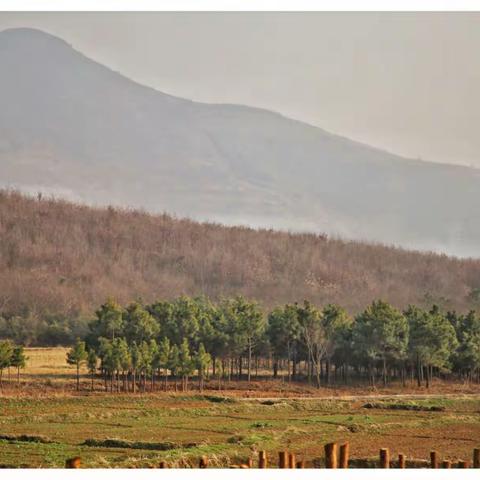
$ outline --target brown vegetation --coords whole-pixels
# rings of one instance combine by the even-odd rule
[[[33,199],[14,192],[2,191],[0,197],[0,315],[29,315],[32,321],[39,321],[47,315],[61,315],[77,318],[88,314],[108,296],[115,296],[122,304],[140,296],[146,301],[174,296],[204,294],[214,299],[239,294],[261,301],[266,306],[306,299],[320,305],[330,302],[339,303],[355,313],[374,299],[382,298],[399,307],[412,303],[428,306],[434,302],[448,309],[468,309],[478,300],[474,294],[480,286],[480,260],[462,260],[434,254],[424,254],[386,246],[329,239],[322,235],[289,233],[195,222],[166,215],[151,215],[140,211],[88,207],[52,199]]]

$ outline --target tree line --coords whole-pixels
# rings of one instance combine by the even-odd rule
[[[375,301],[355,317],[340,306],[332,304],[320,308],[307,301],[280,306],[265,314],[257,303],[239,296],[214,303],[207,298],[182,296],[170,301],[158,301],[148,305],[138,301],[123,307],[111,298],[97,310],[95,318],[89,325],[89,332],[83,341],[78,340],[68,355],[67,361],[77,366],[77,389],[81,365],[86,364],[91,375],[93,388],[95,376],[100,372],[103,377],[106,389],[117,391],[168,389],[173,378],[173,388],[188,389],[189,379],[195,376],[201,391],[206,377],[218,383],[218,389],[227,380],[260,378],[268,368],[274,378],[281,375],[288,380],[304,381],[319,387],[324,383],[368,381],[372,386],[380,381],[385,385],[392,380],[400,380],[404,386],[408,379],[429,387],[433,377],[455,375],[469,381],[480,381],[480,317],[474,310],[464,314],[444,312],[436,305],[426,310],[413,305],[402,311],[381,300]]]

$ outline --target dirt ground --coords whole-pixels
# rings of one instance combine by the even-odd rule
[[[276,466],[278,451],[287,449],[310,466],[323,466],[324,444],[334,441],[350,443],[351,466],[377,466],[379,448],[389,448],[393,461],[401,452],[407,456],[407,466],[425,465],[431,450],[438,450],[440,458],[471,460],[473,449],[480,447],[480,387],[436,381],[428,391],[413,384],[403,388],[393,384],[385,389],[373,389],[364,385],[355,387],[340,385],[317,389],[301,383],[290,383],[281,379],[231,382],[219,391],[216,382],[209,382],[203,394],[193,389],[189,392],[152,392],[132,394],[117,394],[104,391],[102,380],[96,380],[92,393],[89,376],[83,372],[80,392],[75,392],[75,369],[65,363],[66,349],[28,349],[28,367],[21,373],[19,385],[13,370],[7,378],[0,396],[0,466],[19,467],[62,467],[68,457],[80,455],[84,467],[153,467],[165,460],[172,467],[196,466],[201,456],[207,455],[212,466],[226,466],[245,462],[248,458],[257,459],[259,449],[268,451],[271,466]]]

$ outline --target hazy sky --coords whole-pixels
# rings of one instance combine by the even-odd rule
[[[168,93],[200,101],[220,103],[237,103],[267,108],[321,127],[327,130],[407,156],[428,160],[480,166],[480,13],[188,13],[0,13],[0,29],[15,27],[35,27],[60,36],[88,56],[138,81]]]

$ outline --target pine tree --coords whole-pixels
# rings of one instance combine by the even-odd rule
[[[96,373],[97,365],[97,356],[94,350],[92,349],[91,348],[88,352],[87,365],[91,378],[91,389],[93,392],[94,388],[94,378]]]
[[[209,366],[211,361],[211,357],[209,353],[207,353],[203,344],[204,343],[200,343],[198,351],[195,356],[195,365],[198,371],[199,383],[199,388],[200,392],[203,392],[204,382],[205,371]]]
[[[194,367],[194,363],[191,356],[190,351],[188,340],[184,339],[181,344],[179,350],[179,357],[178,368],[179,372],[182,377],[182,391],[188,391],[188,379],[189,375],[193,372]]]
[[[80,378],[80,368],[83,363],[87,360],[88,355],[85,346],[85,342],[78,340],[75,344],[67,353],[67,363],[71,365],[75,365],[77,373],[77,386],[76,384],[77,392],[80,388],[79,382]]]
[[[0,341],[0,389],[3,385],[3,370],[10,367],[13,354],[14,350],[14,347],[11,341],[8,340],[4,341]]]
[[[380,300],[371,304],[364,312],[357,316],[353,332],[353,349],[361,352],[368,365],[372,385],[376,382],[373,372],[373,366],[377,361],[381,362],[383,383],[387,385],[387,364],[389,360],[398,360],[403,359],[406,355],[409,336],[409,326],[407,321],[403,314],[387,303]]]
[[[27,358],[24,352],[24,347],[22,346],[15,346],[13,352],[11,359],[11,366],[17,368],[17,384],[21,383],[20,382],[20,369],[21,369],[25,368],[26,364]]]
[[[166,392],[168,389],[168,370],[170,367],[170,362],[171,348],[169,339],[164,336],[160,342],[155,363],[158,367],[158,368],[163,370],[164,378],[164,388]]]

